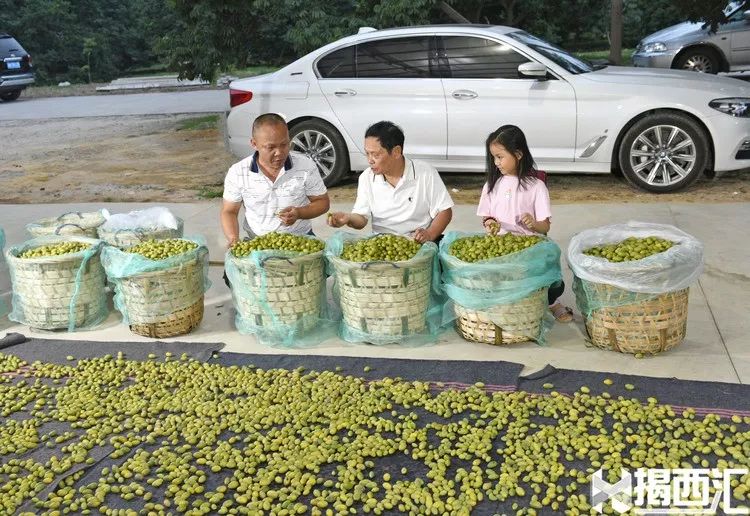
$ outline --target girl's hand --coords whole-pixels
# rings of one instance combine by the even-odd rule
[[[498,233],[501,227],[500,223],[496,219],[492,218],[487,218],[483,224],[488,234],[494,235]]]
[[[534,217],[530,214],[529,213],[525,213],[520,216],[520,218],[521,222],[529,229],[536,232],[535,227],[536,221]]]

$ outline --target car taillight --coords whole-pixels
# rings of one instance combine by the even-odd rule
[[[253,92],[249,91],[230,89],[230,106],[235,107],[251,100],[252,98],[252,93]]]

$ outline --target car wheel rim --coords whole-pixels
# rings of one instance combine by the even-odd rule
[[[712,64],[709,58],[703,55],[693,55],[687,59],[682,69],[685,69],[705,73],[712,73]]]
[[[332,142],[324,133],[314,130],[304,130],[293,137],[291,143],[292,150],[304,153],[313,160],[316,164],[322,177],[324,178],[330,175],[333,171],[336,160],[336,152]]]
[[[632,143],[630,150],[630,165],[633,171],[642,182],[648,185],[662,187],[679,183],[686,179],[693,169],[696,161],[696,146],[694,140],[683,130],[678,127],[670,125],[657,125],[649,128],[639,134]]]

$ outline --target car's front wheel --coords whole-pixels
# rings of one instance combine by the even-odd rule
[[[674,68],[712,74],[716,74],[720,71],[720,63],[718,57],[715,52],[705,49],[699,49],[691,50],[689,49],[679,56],[675,62]]]
[[[696,180],[709,164],[710,147],[704,130],[694,121],[686,116],[674,113],[658,113],[645,117],[634,124],[624,135],[619,150],[619,165],[626,179],[632,184],[642,189],[657,193],[664,193],[677,191],[687,187]]]
[[[15,90],[13,91],[12,91],[0,94],[0,98],[4,101],[12,101],[17,100],[20,96],[22,90]]]
[[[307,120],[293,125],[290,129],[291,149],[306,154],[316,163],[326,186],[332,186],[341,181],[349,171],[349,163],[348,150],[340,133],[332,125],[320,120]]]

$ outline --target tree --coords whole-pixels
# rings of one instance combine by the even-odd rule
[[[715,30],[719,24],[728,21],[723,11],[727,3],[727,0],[672,0],[673,3],[683,15],[688,20],[696,22],[701,21],[705,22],[711,26],[712,30]]]
[[[609,61],[616,65],[620,65],[622,62],[622,47],[623,25],[623,0],[611,0],[611,19],[610,42],[610,48]]]

